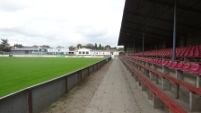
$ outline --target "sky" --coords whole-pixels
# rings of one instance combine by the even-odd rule
[[[87,43],[96,44],[109,45],[113,47],[117,46],[121,24],[125,0],[0,0],[0,39],[7,39],[10,45],[12,46],[15,44],[21,44],[24,46],[30,46],[37,45],[39,46],[44,45],[48,45],[52,47],[61,46],[65,47],[74,46],[78,44],[86,45]]]

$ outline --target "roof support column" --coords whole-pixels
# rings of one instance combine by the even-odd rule
[[[142,43],[142,57],[144,57],[144,33],[143,31]]]
[[[135,39],[134,37],[133,44],[133,53],[137,52],[134,50],[136,49],[135,46]]]
[[[177,0],[175,0],[174,9],[174,19],[173,32],[173,44],[172,57],[172,61],[174,62],[175,61],[176,51],[176,28],[177,20],[176,22],[177,16],[177,11],[176,13],[177,7]]]

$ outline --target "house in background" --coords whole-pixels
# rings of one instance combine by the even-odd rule
[[[76,52],[76,55],[79,56],[115,56],[119,55],[119,52],[121,51],[107,50],[93,50],[86,48],[80,48],[82,49],[78,49]]]
[[[80,48],[82,49],[78,49],[75,53],[75,55],[89,56],[91,55],[90,50],[91,52],[91,49],[85,48]]]

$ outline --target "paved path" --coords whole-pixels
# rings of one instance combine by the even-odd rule
[[[86,107],[85,113],[157,113],[158,111],[153,109],[152,105],[151,104],[146,97],[141,91],[141,89],[135,81],[134,79],[119,59],[115,58],[117,59],[114,59],[108,71],[104,77],[100,85],[95,93],[95,94],[87,108]]]
[[[142,93],[141,88],[138,84],[134,79],[126,68],[118,58],[115,58],[115,59],[111,61],[100,69],[100,70],[87,77],[87,79],[86,79],[80,83],[78,85],[65,95],[56,102],[54,103],[48,108],[41,113],[162,113],[159,111],[154,109],[153,106],[146,96],[145,93]]]

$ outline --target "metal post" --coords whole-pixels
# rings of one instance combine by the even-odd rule
[[[129,46],[130,46],[128,42],[128,46],[127,51],[129,57],[130,54],[130,50]]]
[[[144,32],[143,32],[142,45],[142,57],[144,57]]]
[[[176,16],[177,2],[177,0],[175,0],[174,11],[174,19],[173,32],[173,45],[172,58],[173,63],[175,61],[176,51],[176,22],[177,16],[176,18],[177,14]]]
[[[135,48],[136,50],[135,45],[135,38],[133,41],[133,53],[135,53]]]

